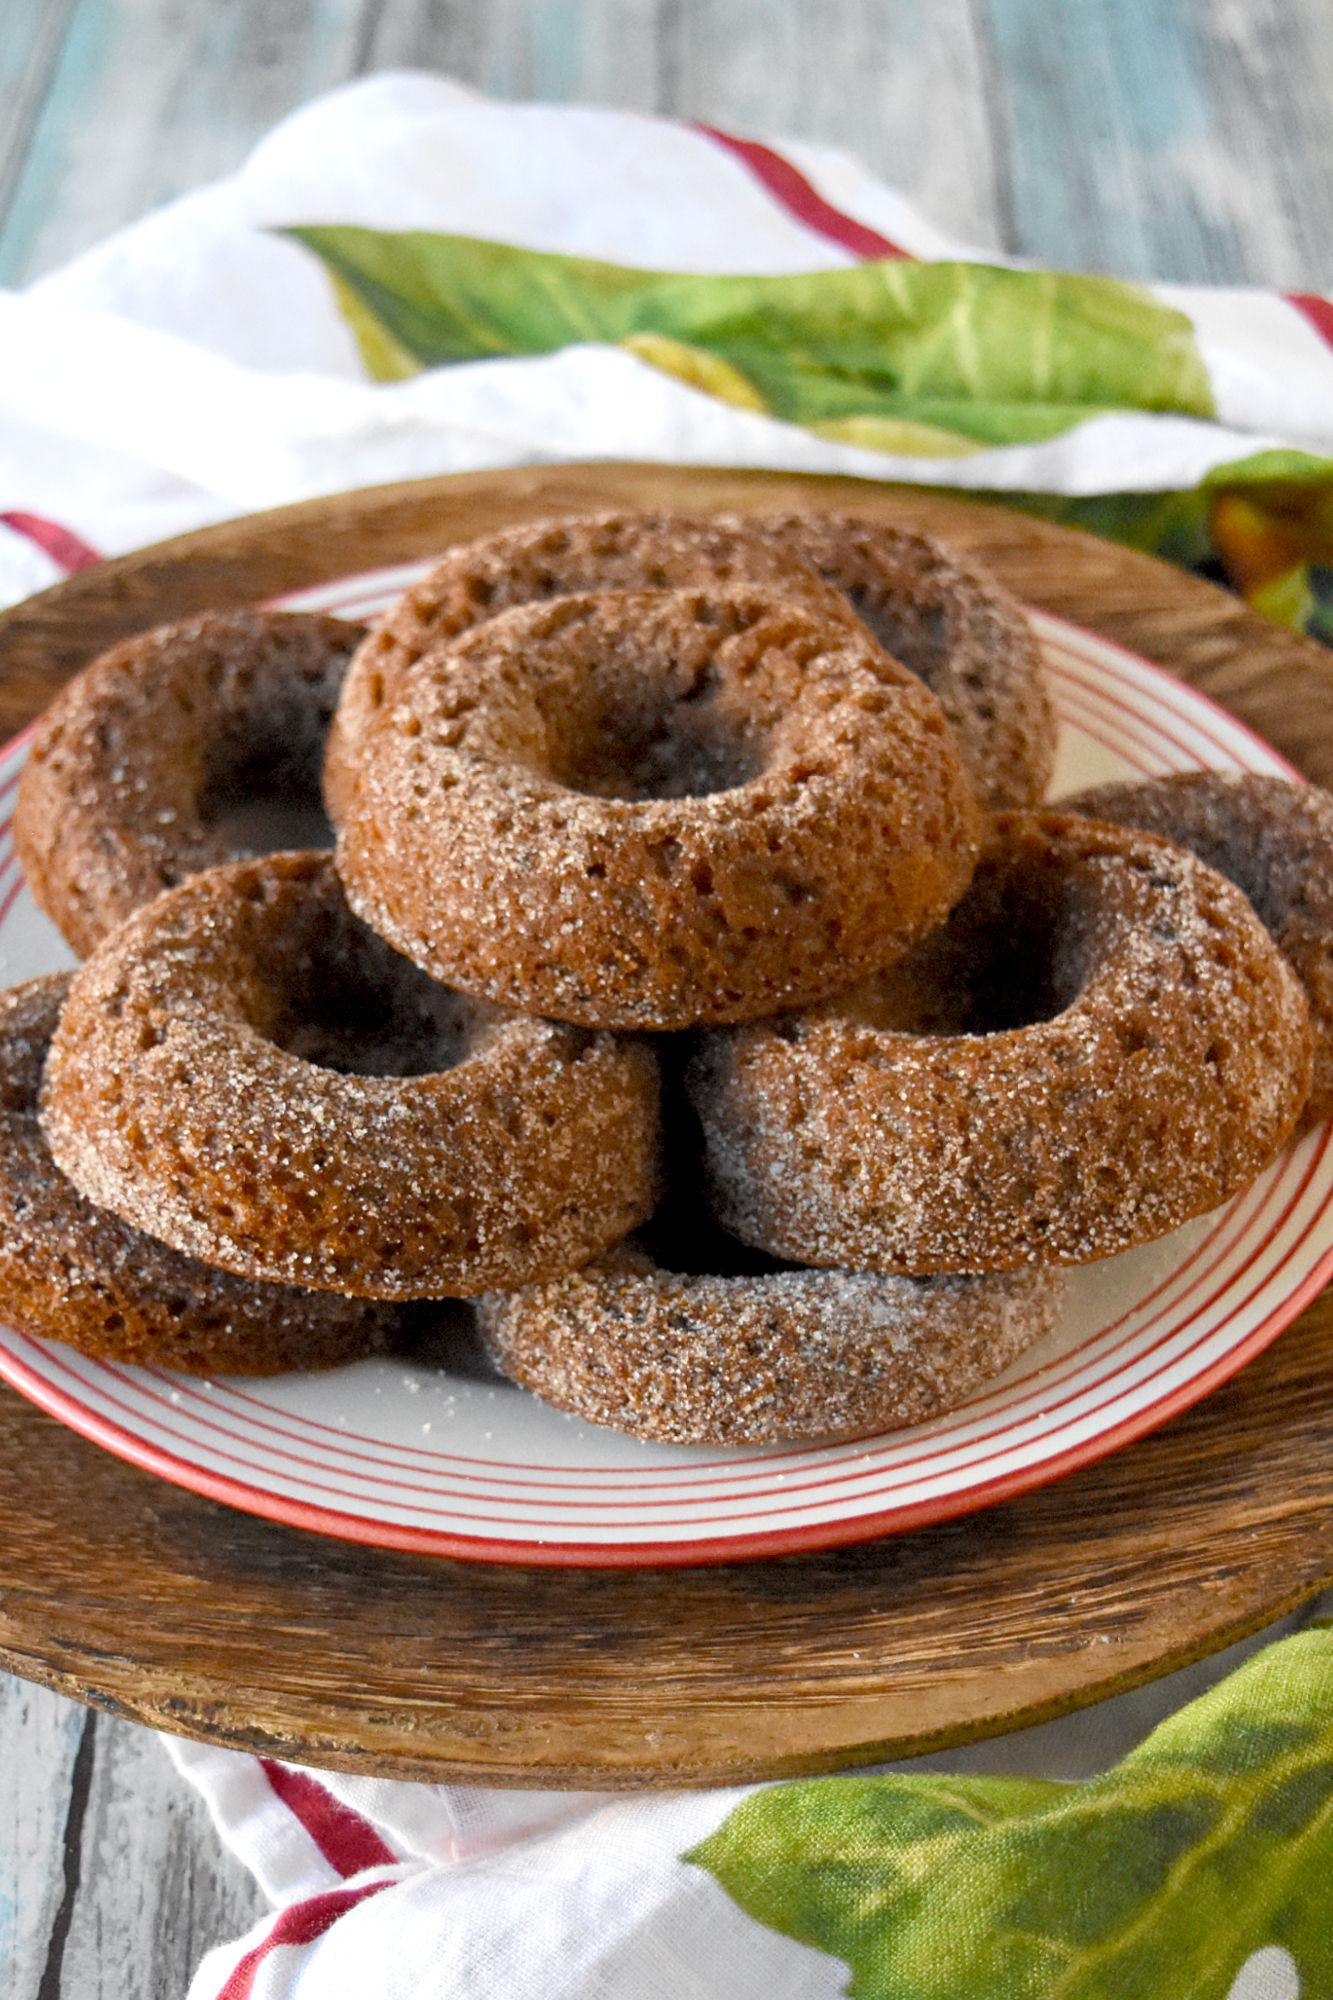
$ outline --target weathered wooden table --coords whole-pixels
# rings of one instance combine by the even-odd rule
[[[643,0],[350,0],[9,0],[0,13],[0,284],[21,285],[160,201],[234,166],[274,120],[306,97],[355,75],[392,66],[437,69],[499,96],[602,103],[698,119],[757,136],[790,134],[849,148],[957,236],[1059,266],[1209,282],[1333,289],[1333,24],[1323,0],[1114,0],[1057,9],[1041,0]],[[175,2000],[206,1945],[245,1927],[261,1906],[248,1878],[229,1863],[151,1736],[19,1681],[0,1679],[0,1989],[8,2000]]]

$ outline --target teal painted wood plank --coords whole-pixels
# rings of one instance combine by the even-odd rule
[[[269,1907],[251,1875],[220,1842],[201,1797],[176,1774],[156,1734],[128,1721],[90,1711],[43,1688],[0,1673],[0,1991],[6,2000],[156,2000],[183,1995],[199,1959],[208,1947],[243,1934]]]
[[[601,103],[704,121],[756,136],[800,138],[849,150],[884,179],[908,192],[941,227],[982,245],[1000,241],[994,144],[982,49],[972,29],[972,0],[838,0],[644,0],[499,0],[491,7],[459,9],[442,19],[430,0],[385,0],[368,49],[369,66],[405,65],[441,68],[498,97]]]
[[[677,11],[675,25],[677,89],[673,112],[740,131],[801,138],[845,150],[916,202],[931,222],[970,243],[1000,248],[1001,215],[995,170],[997,131],[985,73],[985,50],[974,29],[972,0],[845,0],[836,7],[817,0],[694,0]]]
[[[0,1739],[4,1784],[0,1788],[0,1963],[6,2000],[38,2000],[65,1891],[65,1838],[73,1771],[85,1723],[85,1712],[55,1694],[0,1674]]]
[[[1201,63],[1209,79],[1219,157],[1213,187],[1224,196],[1237,185],[1246,192],[1236,204],[1248,265],[1261,270],[1269,282],[1297,288],[1333,289],[1333,11],[1324,0],[1214,0],[1207,10],[1206,35],[1201,37]]]
[[[1070,268],[1200,281],[1320,285],[1333,277],[1333,123],[1333,42],[1325,0],[1195,0],[1164,8],[1158,0],[1100,0],[1099,6],[1051,6],[1048,0],[984,0],[997,94],[1008,128],[1010,249]]]
[[[237,165],[258,138],[292,106],[354,74],[363,44],[366,0],[228,0],[223,7],[192,0],[75,0],[57,63],[14,188],[0,251],[0,282],[12,284],[50,268],[136,215]],[[44,0],[18,0],[21,8],[40,8]]]
[[[54,82],[29,146],[0,247],[0,281],[15,283],[49,268],[135,214],[235,165],[273,120],[316,91],[366,68],[417,67],[442,71],[498,97],[596,103],[704,120],[750,133],[805,138],[845,148],[911,194],[942,227],[980,244],[999,241],[994,148],[981,54],[970,27],[970,0],[943,0],[925,10],[914,0],[851,0],[831,13],[823,0],[505,0],[441,11],[428,0],[235,0],[223,9],[195,0],[76,0]]]
[[[489,95],[504,99],[601,104],[642,111],[658,108],[662,21],[672,10],[668,0],[501,0],[441,9],[435,0],[381,0],[364,52],[365,69],[420,68],[450,75]]]
[[[61,2000],[182,2000],[202,1954],[214,1945],[242,1936],[269,1908],[253,1877],[220,1842],[201,1797],[179,1777],[155,1734],[135,1724],[98,1715],[96,1751],[80,1833],[81,1865],[79,1892],[71,1912],[63,1953]]]
[[[33,137],[33,132],[49,92],[75,0],[49,0],[46,5],[12,4],[0,16],[0,227],[7,213]]]
[[[406,66],[440,70],[499,97],[610,104],[842,146],[910,196],[951,234],[1064,266],[1205,280],[1315,286],[1333,281],[1333,27],[1326,0],[1102,0],[1090,7],[1017,0],[741,0],[476,0],[442,9],[436,0],[105,0],[10,0],[0,24],[0,220],[6,212],[5,139],[9,142],[8,216],[0,241],[0,282],[18,282],[54,265],[134,215],[234,166],[277,118],[312,94],[365,69]]]
[[[800,138],[843,148],[914,198],[938,225],[973,242],[998,245],[1001,219],[993,170],[994,140],[982,49],[972,28],[972,0],[839,0],[611,0],[504,0],[442,14],[431,0],[384,0],[367,51],[368,66],[418,66],[442,69],[497,97],[599,103],[713,123],[749,135]]]

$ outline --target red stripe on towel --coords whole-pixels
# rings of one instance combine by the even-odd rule
[[[717,142],[746,165],[771,195],[799,222],[857,256],[868,260],[910,257],[910,252],[829,204],[791,162],[774,150],[755,141],[743,139],[705,124],[696,123],[693,129]]]
[[[1299,293],[1289,293],[1285,295],[1287,302],[1297,309],[1329,346],[1333,346],[1333,300],[1317,294]]]
[[[316,1941],[326,1933],[343,1914],[371,1896],[394,1884],[390,1881],[378,1881],[355,1888],[329,1891],[290,1906],[278,1915],[264,1938],[238,1961],[217,1996],[217,2000],[251,2000],[257,1977],[266,1959],[276,1950],[284,1946],[303,1947]]]
[[[338,1800],[313,1776],[268,1759],[257,1760],[276,1797],[289,1808],[329,1864],[345,1879],[370,1868],[396,1864],[400,1858],[386,1845],[372,1824]]]
[[[96,565],[104,560],[101,554],[72,531],[42,516],[22,511],[0,513],[1,522],[36,545],[69,575]]]

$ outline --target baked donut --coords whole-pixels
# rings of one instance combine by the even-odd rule
[[[546,519],[495,533],[450,551],[383,616],[352,661],[329,738],[325,785],[334,818],[344,812],[360,741],[376,711],[392,699],[404,672],[425,652],[507,607],[561,595],[600,591],[753,585],[777,596],[799,599],[826,617],[849,613],[932,689],[957,733],[963,760],[981,803],[992,811],[1040,800],[1053,768],[1057,729],[1034,634],[1021,609],[998,584],[928,537],[847,513],[701,516],[607,513]]]
[[[924,686],[846,622],[826,623],[806,608],[755,593],[698,591],[577,595],[508,610],[420,660],[362,738],[353,797],[338,828],[337,863],[354,910],[437,979],[481,996],[582,1025],[665,1029],[761,1016],[832,991],[893,957],[942,919],[969,878],[978,835],[978,815],[948,723]]]
[[[864,1435],[928,1420],[954,1407],[1051,1327],[1064,1296],[1064,1274],[1043,1269],[996,1275],[913,1278],[837,1270],[786,1270],[754,1276],[697,1276],[665,1270],[632,1241],[568,1276],[481,1299],[476,1310],[483,1339],[500,1370],[556,1407],[631,1435],[677,1444],[755,1445],[794,1439]]]
[[[131,637],[97,658],[67,685],[40,721],[21,777],[14,820],[14,841],[31,893],[77,954],[84,955],[135,908],[194,872],[262,850],[317,845],[327,836],[319,789],[325,738],[348,660],[365,628],[330,617],[242,609],[208,614]]]
[[[930,537],[849,513],[805,512],[747,515],[745,525],[811,566],[840,591],[883,647],[920,677],[936,696],[958,737],[963,759],[980,802],[990,811],[1034,805],[1042,799],[1054,766],[1058,731],[1036,637],[1021,607],[997,582]]]
[[[351,663],[329,736],[324,785],[334,819],[345,812],[361,740],[379,710],[394,699],[403,675],[422,655],[503,610],[564,595],[597,591],[667,589],[752,583],[783,597],[798,597],[831,619],[846,616],[846,600],[786,546],[782,548],[738,518],[723,524],[704,516],[610,512],[542,519],[505,529],[448,551],[430,572],[402,595],[368,635]]]
[[[895,967],[811,1011],[705,1037],[689,1085],[704,1131],[716,1212],[726,1229],[773,1254],[807,1263],[906,1272],[1007,1270],[1029,1262],[1084,1263],[1143,1242],[1216,1205],[1253,1180],[1290,1136],[1309,1088],[1312,1034],[1301,986],[1238,889],[1184,851],[1146,834],[1051,813],[1000,815],[972,885],[946,926]]]
[[[327,855],[279,854],[199,874],[140,910],[102,943],[74,978],[47,1061],[41,1122],[57,1164],[88,1198],[184,1252],[247,1276],[387,1299],[466,1294],[535,1280],[584,1264],[644,1219],[657,1195],[657,1061],[647,1045],[511,1015],[440,989],[358,923],[347,909]]]
[[[59,1340],[99,1359],[207,1375],[261,1375],[338,1366],[396,1344],[405,1331],[405,1307],[245,1280],[184,1256],[87,1201],[55,1167],[38,1124],[38,1099],[43,1063],[67,987],[68,976],[55,973],[0,995],[0,1319],[43,1337]]]
[[[1307,1126],[1333,1116],[1333,796],[1317,788],[1266,774],[1207,771],[1169,775],[1145,782],[1108,784],[1060,800],[1059,809],[1157,834],[1184,847],[1235,884],[1245,894],[1304,985],[1315,1033],[1313,1079],[1302,1122]]]

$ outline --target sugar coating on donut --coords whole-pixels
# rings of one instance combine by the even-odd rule
[[[15,845],[33,897],[80,956],[140,905],[194,872],[259,851],[318,844],[323,818],[320,783],[326,735],[348,660],[364,634],[364,627],[321,615],[242,610],[210,613],[134,636],[97,658],[65,687],[39,723],[20,782],[14,822]]]
[[[1088,1262],[1149,1239],[1210,1208],[1253,1180],[1290,1136],[1309,1087],[1312,1036],[1303,991],[1241,893],[1191,855],[1152,836],[1056,814],[1000,815],[973,884],[946,926],[895,967],[809,1012],[706,1036],[689,1087],[704,1128],[718,1218],[741,1239],[798,1261],[913,1272],[1007,1269],[1029,1262]]]
[[[721,524],[707,516],[616,512],[546,518],[508,528],[452,549],[393,604],[363,643],[350,666],[329,739],[324,788],[335,820],[344,813],[362,737],[377,713],[394,699],[403,675],[423,654],[508,608],[591,591],[670,589],[706,584],[724,588],[740,583],[760,584],[773,595],[801,600],[831,619],[847,616],[846,599],[788,547],[779,547],[739,518]]]
[[[385,1299],[443,1296],[526,1282],[586,1263],[642,1220],[658,1196],[657,1060],[645,1044],[512,1015],[438,988],[350,916],[327,855],[289,853],[206,872],[156,900],[104,941],[73,980],[47,1063],[41,1122],[57,1164],[86,1196],[180,1250],[250,1276]]]
[[[353,800],[340,825],[336,859],[354,909],[396,947],[441,981],[527,1010],[589,1025],[662,1028],[760,1016],[827,992],[896,955],[943,917],[968,880],[978,837],[978,816],[951,731],[927,689],[851,627],[754,593],[676,592],[576,595],[505,612],[420,660],[363,738]]]
[[[1051,1328],[1064,1297],[1064,1275],[1051,1271],[919,1279],[837,1270],[804,1270],[743,1277],[698,1276],[665,1270],[638,1246],[628,1243],[568,1277],[481,1300],[477,1306],[481,1332],[497,1364],[510,1377],[557,1407],[630,1435],[677,1444],[754,1445],[793,1439],[865,1435],[927,1420],[953,1408]]]
[[[245,1280],[182,1255],[87,1201],[56,1168],[39,1127],[37,1112],[42,1066],[68,984],[68,975],[49,975],[0,995],[0,1319],[34,1334],[62,1341],[100,1359],[208,1375],[263,1375],[344,1365],[396,1344],[403,1331],[403,1307]]]
[[[851,607],[887,651],[918,675],[936,696],[957,735],[964,761],[980,802],[990,810],[1030,806],[1042,800],[1054,766],[1058,730],[1036,637],[1022,607],[995,581],[932,538],[852,513],[813,511],[746,516],[745,525],[812,566],[847,598]]]
[[[1310,1007],[1315,1037],[1313,1080],[1302,1123],[1309,1125],[1333,1116],[1333,796],[1318,788],[1266,774],[1207,771],[1175,774],[1137,783],[1108,784],[1060,800],[1058,809],[1155,833],[1186,848],[1241,889],[1302,981]]]

